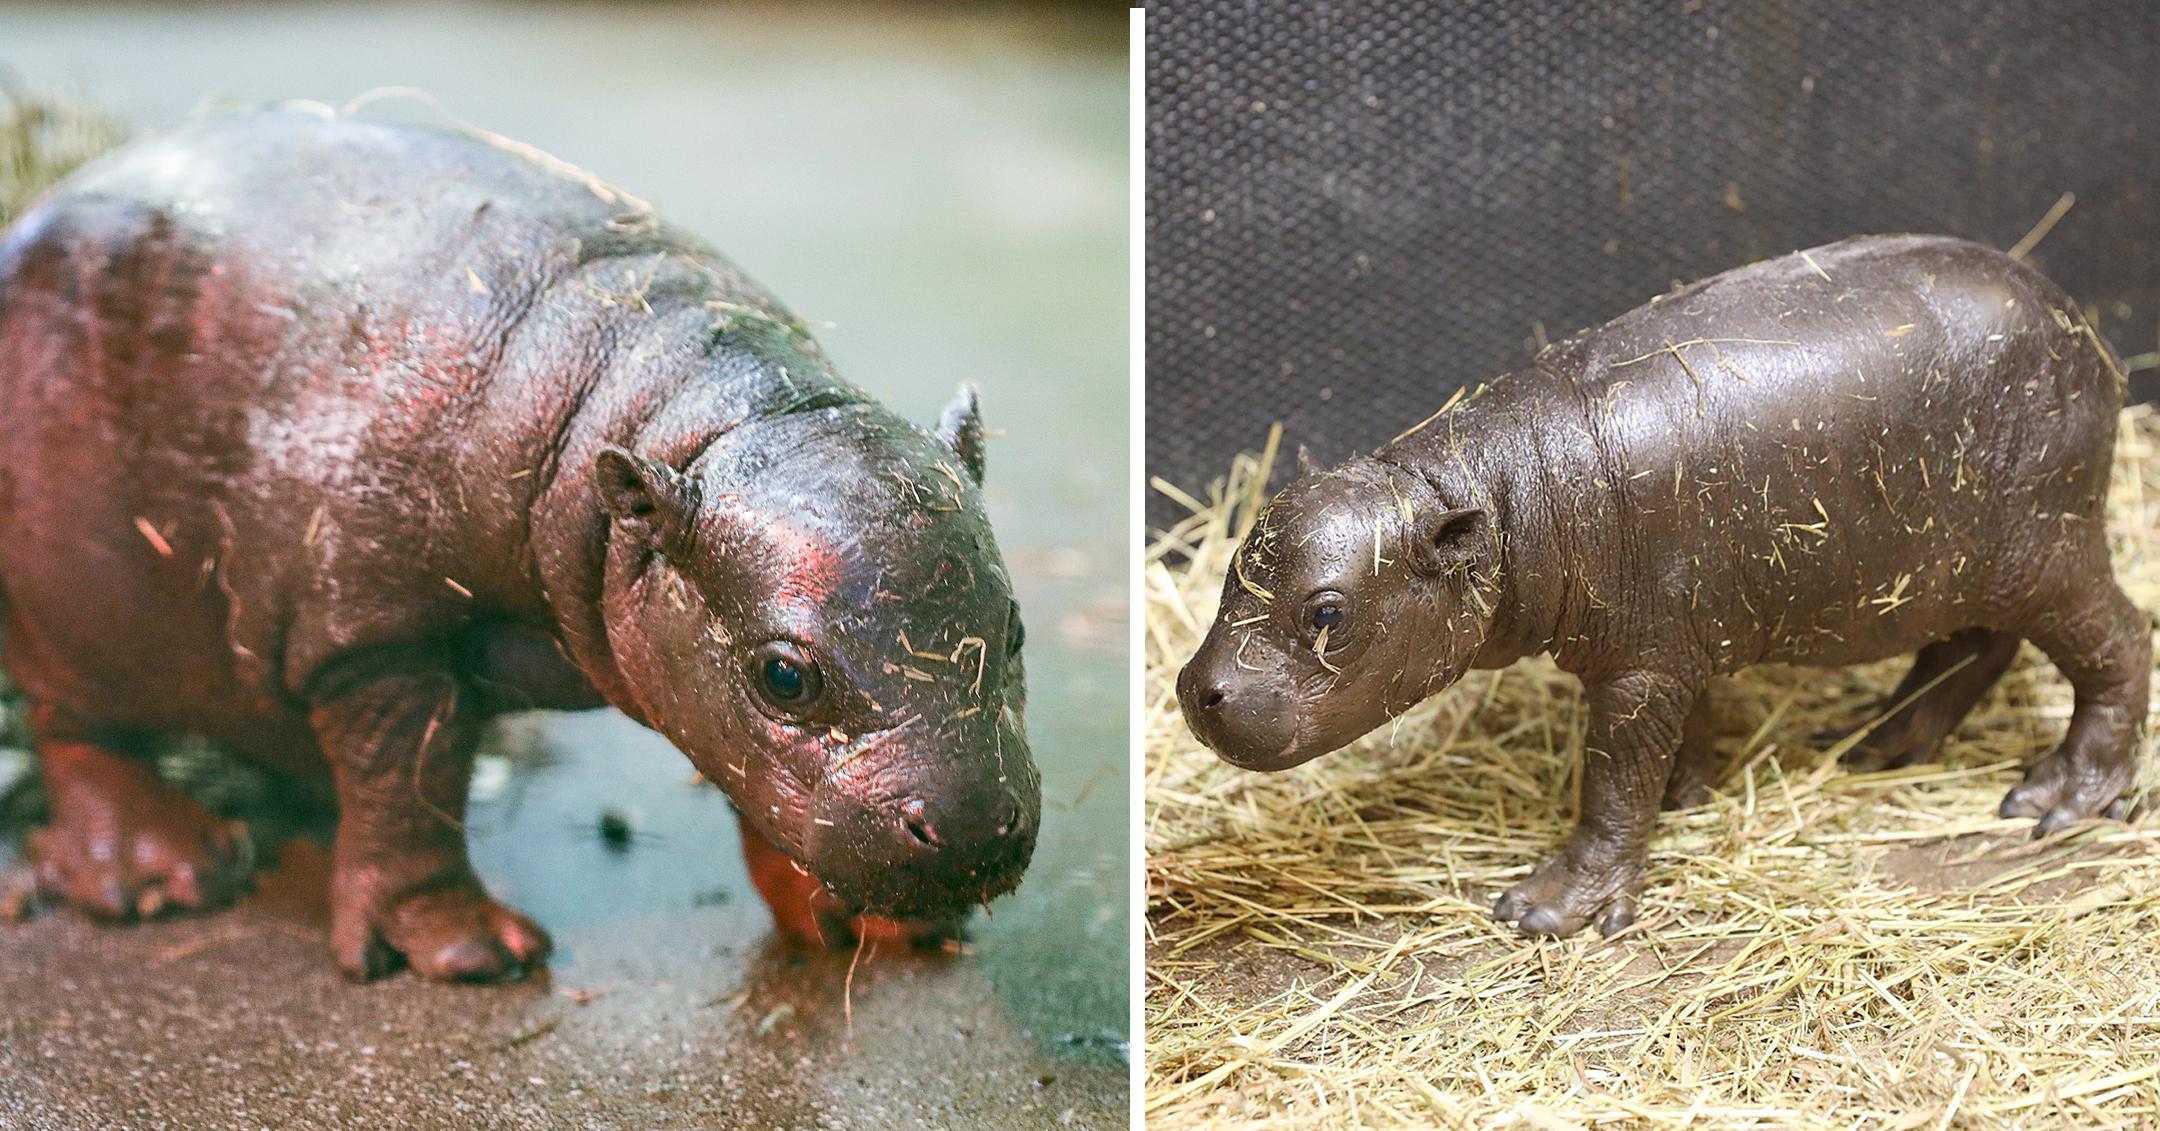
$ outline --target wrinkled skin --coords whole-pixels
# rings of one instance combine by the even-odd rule
[[[472,136],[410,126],[261,111],[198,121],[88,165],[12,228],[0,248],[0,561],[7,667],[26,694],[55,818],[34,845],[46,894],[114,918],[217,905],[245,884],[232,832],[155,778],[142,757],[157,734],[196,732],[291,774],[328,780],[339,804],[331,946],[345,972],[367,978],[404,963],[433,978],[514,976],[548,953],[545,932],[485,893],[466,858],[462,824],[475,733],[493,713],[611,704],[668,736],[740,810],[745,850],[784,934],[835,946],[852,936],[933,939],[1019,880],[1034,843],[1040,791],[1025,739],[1019,612],[982,508],[983,432],[973,392],[965,389],[934,431],[903,421],[839,378],[791,314],[713,251],[591,177]]]
[[[2123,384],[2121,372],[2067,298],[2040,275],[1981,245],[1933,237],[1863,237],[1735,270],[1680,290],[1543,352],[1531,367],[1476,391],[1372,454],[1326,470],[1302,456],[1299,477],[1269,504],[1236,557],[1214,626],[1179,678],[1180,705],[1196,736],[1236,766],[1279,771],[1344,745],[1475,668],[1496,668],[1542,652],[1582,680],[1589,705],[1578,825],[1560,853],[1499,899],[1494,914],[1535,935],[1568,935],[1593,922],[1608,934],[1634,921],[1657,810],[1701,801],[1715,776],[1706,682],[1758,662],[1840,666],[1918,651],[1913,671],[1855,750],[1864,761],[1895,764],[1930,754],[2012,662],[2020,639],[2038,644],[2073,685],[2076,705],[2065,737],[2002,802],[2003,816],[2036,818],[2040,835],[2082,818],[2120,815],[2146,713],[2151,651],[2148,622],[2113,582],[2102,515]]]

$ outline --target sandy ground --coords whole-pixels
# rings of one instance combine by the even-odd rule
[[[770,949],[767,918],[743,876],[728,808],[663,741],[610,713],[527,717],[509,726],[482,772],[473,818],[475,859],[491,886],[553,930],[561,950],[548,979],[508,989],[341,983],[322,954],[319,849],[289,843],[259,895],[234,913],[113,931],[52,914],[0,935],[0,1126],[407,1126],[1123,1127],[1127,1072],[1125,799],[1126,133],[1122,26],[1088,29],[1048,16],[919,19],[896,8],[732,10],[413,6],[359,12],[305,7],[95,9],[0,5],[0,68],[101,100],[143,125],[172,119],[209,98],[345,100],[374,86],[421,86],[461,118],[537,144],[633,189],[719,245],[810,319],[845,374],[925,420],[964,378],[982,385],[992,440],[987,494],[1030,626],[1031,731],[1044,776],[1045,828],[1033,870],[958,957],[866,955],[849,983],[849,956],[794,961]],[[607,809],[629,815],[635,836],[611,847],[595,827]],[[21,756],[0,752],[0,778],[21,772]]]

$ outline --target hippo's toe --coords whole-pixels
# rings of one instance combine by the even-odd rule
[[[40,895],[106,920],[122,922],[159,917],[174,912],[210,910],[228,902],[246,885],[250,870],[244,828],[217,819],[188,798],[173,790],[170,795],[104,807],[89,816],[79,812],[79,803],[57,811],[52,825],[35,833],[27,844]]]
[[[2129,786],[2130,768],[2081,760],[2075,747],[2053,753],[2030,767],[2024,780],[2007,792],[1997,811],[2006,819],[2036,819],[2034,837],[2044,837],[2080,821],[2092,818],[2125,819],[2131,810],[2123,795]]]
[[[361,982],[392,973],[401,962],[423,977],[444,981],[498,981],[519,979],[544,961],[553,947],[547,933],[526,917],[496,901],[472,882],[420,889],[404,888],[403,893],[368,899],[366,886],[346,885],[333,909],[332,954],[347,977]]]
[[[1495,920],[1514,923],[1519,931],[1527,936],[1560,938],[1569,936],[1594,923],[1602,935],[1614,935],[1635,923],[1637,893],[1641,886],[1640,870],[1624,861],[1577,859],[1600,855],[1569,850],[1546,861],[1522,883],[1509,890],[1493,906]]]

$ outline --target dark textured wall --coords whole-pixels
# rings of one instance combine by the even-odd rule
[[[2010,247],[2067,191],[2078,200],[2030,257],[2075,295],[2126,357],[2160,347],[2160,4],[1989,0],[1612,3],[1506,0],[1445,4],[1343,0],[1168,1],[1150,4],[1147,73],[1148,470],[1190,489],[1222,474],[1235,451],[1260,445],[1272,421],[1331,461],[1382,441],[1437,407],[1451,390],[1521,365],[1542,333],[1555,338],[1611,317],[1682,280],[1860,232],[1946,232]],[[1151,524],[1177,517],[1179,509],[1157,494],[1149,503]],[[2149,399],[2160,385],[2152,371],[2134,374],[2134,392]]]

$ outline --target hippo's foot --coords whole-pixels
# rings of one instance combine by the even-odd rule
[[[1698,807],[1709,801],[1712,793],[1710,778],[1706,775],[1681,775],[1676,773],[1668,782],[1661,806],[1664,811],[1680,811]]]
[[[2016,659],[2020,644],[2018,635],[1986,629],[1968,629],[1922,648],[1904,679],[1885,699],[1875,715],[1880,719],[1846,750],[1841,760],[1864,772],[1899,768],[1931,758]],[[1842,732],[1825,732],[1817,737],[1828,742],[1841,741],[1870,725],[1867,720]]]
[[[930,948],[958,938],[965,913],[942,919],[901,919],[861,913],[848,906],[794,860],[744,825],[742,831],[744,856],[752,882],[773,915],[776,930],[787,945],[797,949],[845,949],[859,944],[884,948]]]
[[[1843,729],[1834,728],[1818,732],[1815,739],[1830,745],[1852,740],[1840,757],[1841,763],[1860,773],[1894,770],[1932,760],[1964,716],[1962,709],[1956,713],[1943,706],[1944,700],[1925,697],[1912,706],[1883,718],[1869,719]]]
[[[182,792],[158,779],[148,763],[114,752],[74,743],[46,743],[39,749],[52,802],[52,824],[34,833],[27,846],[41,895],[118,923],[172,912],[208,910],[228,902],[247,884],[250,868],[242,826],[219,820]]]
[[[2082,819],[2101,817],[2117,820],[2127,818],[2130,806],[2123,794],[2130,784],[2134,768],[2128,759],[2080,759],[2076,747],[2069,742],[2029,768],[2025,780],[2007,793],[1998,810],[2003,818],[2038,818],[2033,836],[2040,838]]]
[[[1637,898],[1644,882],[1642,863],[1623,853],[1597,846],[1583,847],[1572,841],[1564,851],[1544,862],[1525,880],[1500,897],[1492,910],[1496,920],[1514,923],[1524,935],[1560,938],[1572,935],[1594,922],[1602,935],[1613,935],[1635,922]]]
[[[1677,761],[1667,782],[1660,807],[1666,811],[1679,811],[1701,806],[1710,800],[1716,768],[1706,763],[1691,763],[1687,761]]]
[[[1931,691],[1909,707],[1882,717],[1881,712],[1895,708],[1895,701],[1888,703],[1874,716],[1847,727],[1831,727],[1815,733],[1814,740],[1830,746],[1851,741],[1838,760],[1857,772],[1866,773],[1898,769],[1930,760],[1963,718],[1963,713],[1952,714]]]
[[[552,945],[547,933],[528,918],[491,898],[469,874],[431,883],[387,886],[381,874],[365,867],[342,869],[334,881],[331,940],[334,959],[347,977],[360,982],[384,976],[404,964],[425,978],[448,981],[514,981],[545,960]]]
[[[1913,727],[1900,724],[1900,717],[1893,717],[1863,734],[1848,747],[1840,757],[1842,763],[1862,773],[1901,768],[1927,759],[1941,743],[1943,736],[1917,733]],[[1863,723],[1858,726],[1841,730],[1832,728],[1817,733],[1816,740],[1834,745],[1849,738],[1867,724]]]
[[[2071,718],[2058,748],[2029,768],[2024,781],[2007,793],[1998,811],[2006,818],[2037,817],[2034,837],[2043,837],[2079,820],[2099,816],[2122,819],[2130,808],[2122,796],[2136,776],[2138,750],[2146,723],[2153,660],[2150,639],[2151,621],[2115,585],[2080,586],[2081,605],[2070,603],[2031,637],[2070,681],[2075,693]],[[2107,559],[2102,548],[2092,553],[2104,578]]]
[[[1698,696],[1692,708],[1683,733],[1683,738],[1668,775],[1661,805],[1667,811],[1689,809],[1703,804],[1710,799],[1712,786],[1720,771],[1710,696],[1707,692]]]

